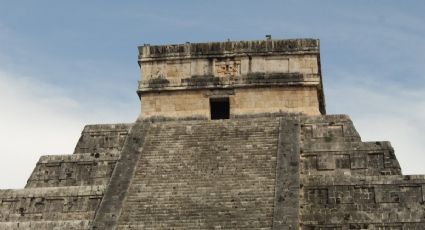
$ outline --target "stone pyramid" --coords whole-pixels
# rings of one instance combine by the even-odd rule
[[[319,39],[275,40],[270,38],[257,41],[236,41],[155,46],[147,44],[139,48],[139,64],[141,68],[141,80],[137,91],[141,101],[141,114],[135,123],[90,125],[85,127],[72,155],[58,155],[42,156],[37,164],[24,189],[12,190],[0,190],[0,229],[248,229],[281,229],[328,230],[365,229],[388,230],[425,229],[425,175],[403,176],[390,142],[363,142],[348,115],[326,115],[320,61]]]

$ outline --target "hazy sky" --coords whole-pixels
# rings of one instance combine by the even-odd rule
[[[23,188],[41,154],[71,154],[84,125],[90,123],[134,122],[139,112],[139,102],[136,93],[139,70],[137,63],[137,46],[145,43],[158,44],[214,41],[263,39],[267,33],[278,39],[305,37],[321,39],[321,57],[325,94],[328,114],[349,114],[365,141],[390,140],[405,174],[425,174],[425,13],[425,1],[392,1],[388,0],[362,1],[294,1],[223,1],[93,1],[12,1],[0,0],[0,188]]]

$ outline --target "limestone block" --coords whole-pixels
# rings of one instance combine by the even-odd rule
[[[373,153],[367,154],[367,167],[370,168],[377,169],[377,170],[385,168],[384,167],[384,155],[383,151],[382,153],[377,152],[379,153],[374,152],[376,153]]]
[[[400,193],[400,187],[397,185],[377,185],[375,186],[376,196],[376,202],[379,203],[399,203],[401,194]]]
[[[335,164],[334,153],[330,152],[323,152],[317,155],[317,169],[320,170],[334,170],[336,166]]]
[[[340,169],[349,169],[351,168],[351,164],[350,155],[348,154],[337,154],[339,155],[334,155],[335,163],[335,168]]]
[[[311,171],[316,171],[318,166],[317,163],[317,155],[303,155],[302,160],[303,168],[302,166],[302,171],[303,173],[307,173]]]
[[[306,200],[309,204],[324,205],[328,204],[328,189],[326,188],[312,188],[305,190],[306,194],[304,195]]]
[[[401,201],[404,203],[418,203],[422,202],[422,189],[421,185],[411,185],[409,186],[402,186],[400,187]]]
[[[345,185],[340,185],[342,186],[337,186],[329,187],[329,203],[334,204],[353,204],[355,200],[354,199],[354,188],[353,186]]]
[[[299,57],[294,57],[290,59],[289,60],[288,65],[290,73],[291,72],[297,72],[309,74],[313,74],[318,72],[318,62],[317,57],[308,55],[309,56]]]
[[[367,168],[367,157],[364,153],[360,152],[355,152],[357,153],[352,154],[351,159],[351,168],[354,169],[363,169]]]

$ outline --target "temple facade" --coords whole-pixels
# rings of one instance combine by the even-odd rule
[[[189,117],[210,118],[215,111],[215,105],[228,108],[225,113],[230,117],[240,115],[283,112],[300,113],[311,115],[319,115],[325,113],[323,90],[321,79],[320,63],[319,40],[313,39],[279,40],[268,39],[260,41],[223,42],[157,46],[146,45],[139,48],[139,64],[141,68],[142,79],[139,83],[138,93],[141,99],[142,112],[140,118],[161,117]]]

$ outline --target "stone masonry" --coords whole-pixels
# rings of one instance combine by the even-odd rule
[[[88,125],[84,129],[73,154],[41,156],[24,189],[12,190],[0,190],[0,229],[180,229],[253,229],[288,230],[292,229],[319,230],[373,229],[378,230],[425,230],[425,175],[403,175],[390,142],[363,142],[348,115],[326,115],[320,64],[319,40],[312,39],[276,40],[268,39],[262,41],[249,41],[156,46],[146,45],[139,47],[142,78],[139,83],[138,94],[141,99],[142,113],[135,123],[125,124]]]
[[[158,46],[146,45],[139,48],[139,64],[141,68],[142,79],[139,83],[138,93],[141,99],[142,114],[141,119],[156,117],[191,117],[210,118],[209,99],[214,98],[228,97],[232,108],[231,115],[241,115],[263,113],[290,112],[317,115],[325,113],[325,108],[320,66],[320,59],[319,40],[313,39],[275,40],[268,39],[259,41],[221,42]]]

